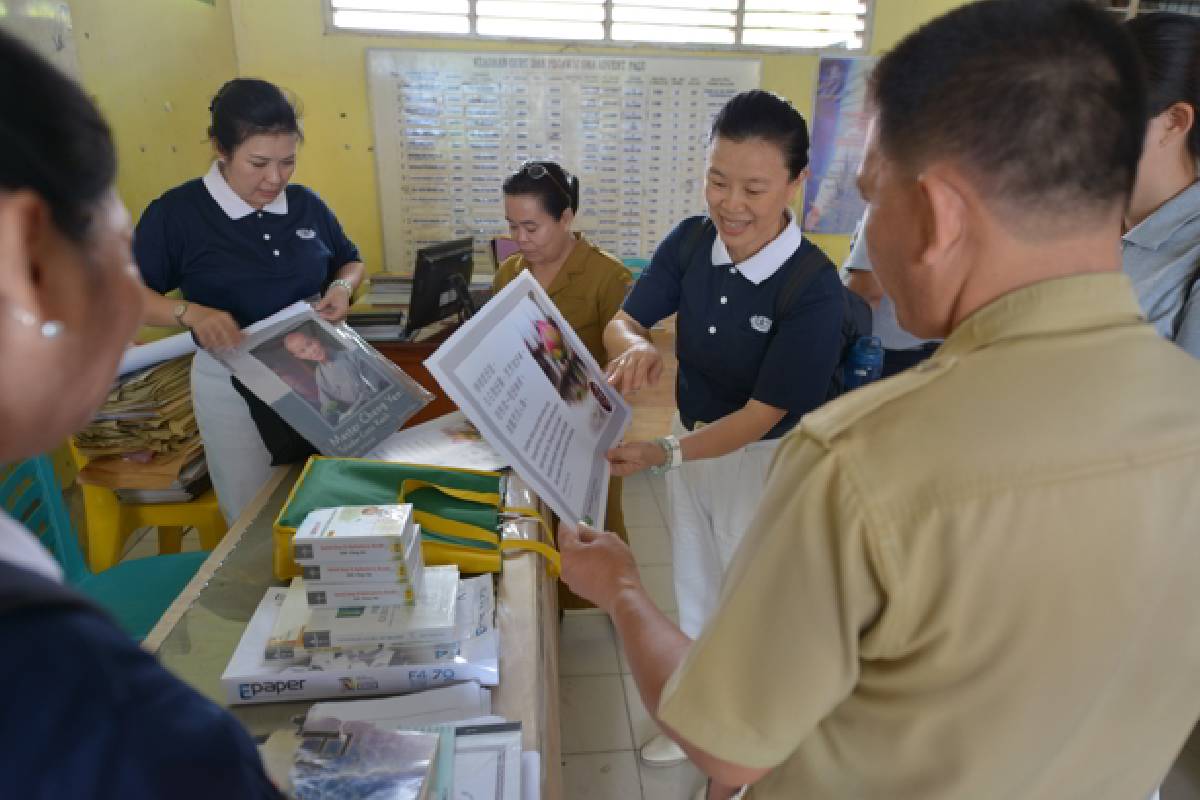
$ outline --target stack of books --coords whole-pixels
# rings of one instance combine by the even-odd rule
[[[302,572],[307,605],[312,608],[349,608],[365,606],[414,605],[424,578],[419,529],[413,518],[413,507],[409,504],[395,505],[347,506],[314,510],[308,515],[295,534],[293,541],[293,555]]]
[[[419,527],[414,522],[412,505],[347,506],[316,510],[308,515],[293,539],[293,554],[303,574],[292,582],[263,654],[267,660],[291,660],[323,650],[394,648],[431,649],[430,658],[456,641],[456,608],[459,585],[458,567],[425,567],[421,556]]]
[[[370,275],[370,289],[366,298],[366,302],[374,306],[401,306],[406,307],[411,303],[412,283],[412,276],[381,272]]]
[[[386,311],[373,309],[369,306],[352,309],[347,318],[346,323],[366,341],[401,341],[405,339],[406,331],[406,314],[399,310]]]

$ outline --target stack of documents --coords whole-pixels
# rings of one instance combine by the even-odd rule
[[[346,320],[347,324],[365,340],[370,341],[401,341],[405,338],[406,328],[405,324],[406,316],[404,312],[397,310],[393,311],[367,310],[351,310]]]
[[[455,567],[428,567],[418,606],[383,606],[334,610],[307,607],[302,579],[296,579],[291,588],[271,587],[252,617],[221,679],[228,703],[241,704],[403,693],[470,679],[489,686],[498,684],[498,633],[495,628],[495,596],[491,575],[459,580]],[[448,630],[435,616],[441,619],[446,601],[440,595],[450,583],[458,587],[453,596],[452,624]]]
[[[190,387],[191,356],[183,356],[120,378],[90,424],[74,438],[76,447],[89,461],[78,476],[81,483],[115,489],[122,502],[185,502],[206,491],[210,484],[199,434],[192,407]]]
[[[378,306],[408,306],[411,300],[412,284],[412,277],[391,273],[375,273],[370,276],[370,289],[366,299],[367,303]]]
[[[419,527],[414,523],[412,504],[345,506],[313,510],[304,521],[293,538],[293,557],[301,567],[308,607],[343,609],[366,606],[413,605],[423,585],[425,571],[421,552]],[[452,584],[451,595],[457,590]]]

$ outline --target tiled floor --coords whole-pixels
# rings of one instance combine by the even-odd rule
[[[595,800],[687,800],[703,780],[697,770],[689,764],[667,769],[646,767],[638,761],[637,748],[657,731],[644,707],[608,617],[597,611],[567,611],[562,624],[560,654],[563,772],[566,797]],[[674,617],[675,604],[672,584],[670,551],[665,519],[665,488],[661,479],[639,474],[625,481],[624,506],[632,546],[648,590],[660,608]]]

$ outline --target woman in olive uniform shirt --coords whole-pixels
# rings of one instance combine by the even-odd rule
[[[505,212],[511,236],[521,250],[501,263],[493,282],[493,292],[498,291],[527,268],[547,292],[562,315],[573,328],[598,364],[604,366],[608,360],[602,340],[604,328],[620,308],[632,281],[631,273],[619,260],[571,230],[578,207],[579,182],[554,161],[532,161],[506,179],[503,185]],[[627,541],[621,502],[621,479],[613,477],[609,487],[605,527]],[[564,604],[578,606],[577,597],[563,595]]]

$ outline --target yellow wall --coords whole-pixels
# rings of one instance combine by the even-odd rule
[[[302,101],[306,140],[295,179],[314,188],[331,205],[373,269],[382,264],[382,239],[372,132],[365,74],[365,49],[372,47],[570,52],[631,55],[679,55],[680,51],[647,47],[623,49],[406,38],[325,33],[322,0],[216,0],[215,6],[196,0],[123,0],[119,14],[113,13],[111,0],[70,0],[83,80],[115,127],[121,159],[120,190],[134,217],[160,192],[203,172],[211,155],[205,136],[208,100],[223,81],[237,74],[267,78],[293,91]],[[959,4],[962,0],[876,0],[871,51],[881,53],[920,23]],[[810,111],[817,61],[816,55],[763,54],[762,87],[791,98],[806,115]],[[848,251],[848,237],[814,237],[840,263]],[[145,25],[130,23],[130,19],[154,20],[149,36]],[[747,54],[696,52],[715,57],[743,57]]]
[[[228,0],[216,0],[215,5],[195,0],[91,0],[69,0],[83,86],[95,97],[114,130],[119,153],[119,190],[135,219],[149,202],[165,190],[202,173],[210,161],[210,149],[206,135],[209,100],[221,82],[237,74],[237,61]]]

